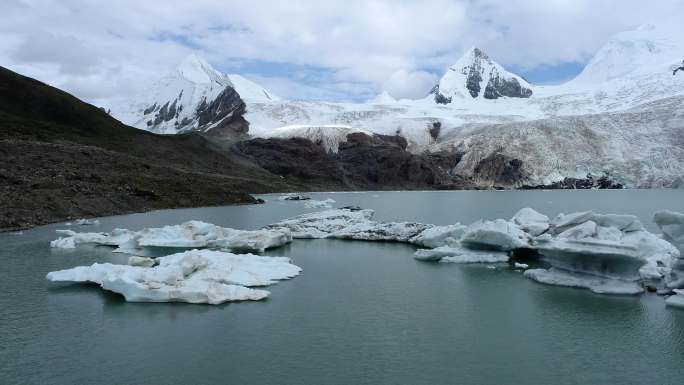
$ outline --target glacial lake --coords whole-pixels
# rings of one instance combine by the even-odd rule
[[[429,263],[413,260],[414,247],[402,244],[328,240],[296,240],[288,246],[264,254],[290,257],[304,270],[299,277],[270,286],[271,297],[266,301],[211,305],[126,303],[120,296],[102,291],[97,286],[50,284],[45,279],[46,272],[99,262],[125,263],[126,257],[105,247],[81,246],[74,250],[50,249],[49,244],[63,224],[53,224],[16,234],[0,233],[0,384],[479,384],[681,384],[684,378],[684,311],[665,307],[664,298],[649,294],[635,297],[597,295],[585,290],[547,286],[530,281],[505,263],[497,266]],[[657,230],[651,220],[654,211],[668,209],[684,212],[683,190],[625,190],[621,191],[418,192],[313,193],[313,199],[334,198],[336,206],[355,205],[376,210],[376,219],[390,221],[418,221],[435,224],[470,223],[479,219],[509,218],[522,207],[531,207],[547,215],[594,209],[598,212],[636,214],[652,232]],[[267,195],[265,205],[171,210],[103,218],[99,226],[70,227],[78,231],[109,231],[117,227],[135,230],[179,223],[194,219],[229,227],[252,229],[309,211],[302,202],[279,202],[276,195]]]

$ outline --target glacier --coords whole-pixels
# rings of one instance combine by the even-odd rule
[[[289,258],[279,257],[265,257],[248,254],[238,255],[225,252],[205,250],[193,250],[158,258],[154,267],[140,260],[134,260],[132,265],[116,265],[108,263],[96,263],[90,266],[82,266],[48,273],[46,279],[53,282],[90,282],[98,284],[105,290],[120,294],[129,302],[180,302],[209,304],[216,305],[231,301],[261,300],[269,296],[269,291],[251,288],[272,285],[278,281],[293,278],[301,273],[301,268],[292,264]]]

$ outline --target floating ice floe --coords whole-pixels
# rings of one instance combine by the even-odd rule
[[[511,251],[517,249],[525,248],[529,246],[530,236],[513,223],[502,219],[498,219],[491,221],[480,221],[473,224],[468,227],[460,243],[471,248],[480,248],[504,251]]]
[[[666,299],[666,304],[670,306],[675,307],[684,308],[684,290],[679,289],[675,289],[674,292],[675,294],[671,296]]]
[[[335,202],[335,200],[331,199],[321,200],[323,201],[315,200],[307,200],[304,204],[305,208],[312,209],[332,209]]]
[[[434,248],[456,242],[463,236],[467,227],[458,223],[457,224],[444,226],[436,226],[428,228],[423,231],[409,240],[413,244],[424,247]]]
[[[574,272],[553,268],[549,269],[532,269],[524,271],[524,276],[538,282],[553,285],[582,288],[586,288],[593,292],[603,294],[625,294],[629,295],[642,293],[645,290],[637,282],[631,281],[624,281],[593,275]]]
[[[507,262],[509,258],[508,254],[503,252],[478,250],[471,250],[458,246],[454,247],[450,246],[442,246],[431,249],[421,249],[416,251],[414,258],[418,260],[429,261],[436,261],[454,263],[494,263]]]
[[[545,215],[541,214],[530,208],[523,208],[515,214],[511,220],[514,224],[518,225],[520,229],[526,232],[532,236],[538,236],[545,232],[549,229],[549,218]]]
[[[100,224],[99,220],[93,219],[94,220],[88,219],[78,219],[73,222],[68,222],[63,225],[70,226],[74,226],[72,225],[79,226],[94,225],[98,225]]]
[[[311,198],[305,195],[296,193],[289,193],[279,197],[278,199],[284,201],[286,200],[291,201],[297,201],[310,200]]]
[[[412,222],[379,222],[372,220],[374,210],[349,208],[344,208],[304,214],[265,227],[272,230],[286,229],[290,231],[293,238],[309,238],[318,239],[329,238],[370,241],[380,241],[409,242],[413,239],[417,239],[426,230],[436,228],[432,225]]]
[[[525,269],[529,268],[529,266],[528,264],[515,262],[514,265],[515,268],[520,269]]]
[[[194,250],[158,258],[156,266],[146,266],[142,259],[130,261],[137,265],[94,264],[90,266],[81,266],[70,269],[48,273],[46,277],[51,282],[92,282],[100,285],[103,289],[121,294],[128,302],[178,302],[219,304],[230,301],[261,300],[269,295],[269,291],[250,288],[270,285],[282,280],[293,278],[301,272],[300,268],[292,264],[289,258],[281,257],[263,257],[250,254],[237,255],[225,252],[205,250]]]
[[[291,242],[292,238],[288,230],[240,230],[222,227],[199,221],[190,221],[179,225],[167,226],[159,228],[148,228],[137,232],[124,229],[116,229],[110,233],[77,233],[70,230],[58,230],[58,233],[66,235],[50,243],[52,247],[61,248],[73,248],[80,244],[89,243],[117,247],[116,252],[131,252],[144,247],[191,248],[209,248],[239,251],[251,251],[262,252],[269,248],[278,247]]]
[[[132,266],[149,267],[150,267],[154,266],[157,262],[154,258],[146,257],[132,256],[128,258],[128,265]]]
[[[677,246],[680,252],[684,253],[684,214],[670,211],[660,211],[654,214],[654,221],[663,233],[665,239],[674,245]]]
[[[663,233],[663,238],[678,248],[681,256],[672,263],[672,270],[666,278],[667,287],[674,289],[684,289],[684,214],[670,211],[659,211],[654,216],[654,221]]]
[[[551,269],[545,270],[541,269],[527,270],[526,277],[544,283],[587,288],[594,292],[613,294],[635,294],[643,291],[643,285],[663,286],[667,287],[671,276],[673,263],[679,258],[679,251],[671,244],[660,237],[645,230],[636,217],[631,215],[597,214],[590,211],[565,215],[561,214],[552,221],[548,232],[532,239],[530,248],[538,252],[542,260],[551,265]]]
[[[89,243],[99,243],[105,240],[108,234],[104,233],[78,233],[74,231],[70,230],[56,230],[57,233],[65,236],[59,238],[55,240],[50,243],[51,247],[56,248],[61,248],[68,249],[75,248],[77,245]]]

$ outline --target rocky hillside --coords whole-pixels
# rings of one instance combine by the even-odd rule
[[[79,100],[64,92],[0,67],[0,229],[12,229],[80,217],[99,216],[154,209],[256,202],[247,192],[254,193],[294,189],[279,178],[197,134],[162,136],[125,126],[100,109]]]

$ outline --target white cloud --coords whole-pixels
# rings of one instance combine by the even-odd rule
[[[243,71],[258,77],[277,94],[302,98],[363,99],[385,88],[396,96],[421,96],[447,67],[458,59],[462,51],[473,45],[481,47],[502,64],[526,68],[574,61],[585,62],[612,34],[643,23],[675,18],[684,13],[684,2],[677,0],[646,2],[642,0],[480,0],[476,1],[462,0],[343,0],[263,0],[250,2],[234,0],[156,1],[121,0],[105,4],[86,0],[3,0],[3,20],[0,24],[0,64],[66,89],[83,98],[100,103],[137,92],[142,79],[155,77],[171,69],[188,53],[196,51],[222,69],[237,61],[278,63],[320,69],[326,73],[318,78],[268,69],[260,72],[246,67]]]
[[[437,83],[438,77],[434,74],[423,71],[414,71],[410,72],[402,69],[394,72],[392,74],[386,81],[383,87],[389,94],[398,99],[405,98],[411,98],[415,99],[427,96],[427,91]]]

